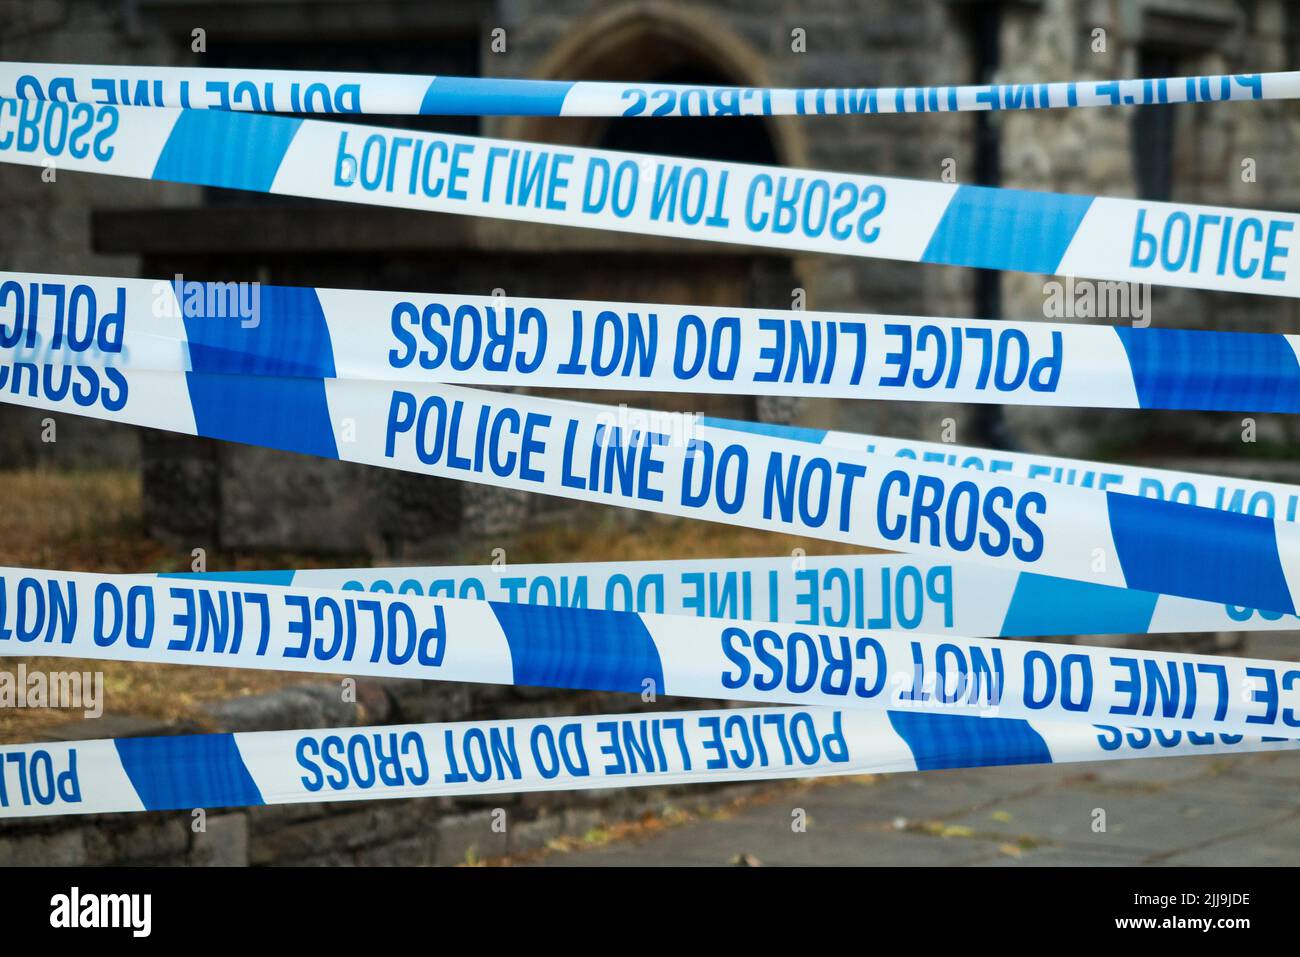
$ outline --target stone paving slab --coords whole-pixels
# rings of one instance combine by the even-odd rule
[[[961,815],[948,823],[1011,840],[1021,838],[1073,849],[1107,849],[1126,856],[1135,852],[1150,857],[1180,846],[1192,834],[1228,834],[1242,827],[1245,820],[1267,824],[1284,820],[1291,812],[1271,802],[1253,805],[1238,797],[1230,787],[1208,788],[1197,782],[1194,790],[1177,789],[1154,794],[1089,788],[1058,789],[1039,796],[1002,802],[995,811]],[[1104,821],[1104,831],[1094,831],[1094,820]]]
[[[994,859],[967,866],[1012,867],[1101,867],[1134,866],[1144,863],[1144,857],[1138,853],[1124,853],[1111,849],[1101,849],[1049,847],[1025,850],[1018,856],[1001,855]]]
[[[705,816],[641,836],[545,857],[528,863],[545,866],[727,865],[748,854],[766,866],[837,865],[1016,866],[1191,865],[1300,864],[1300,752],[944,771],[832,780],[801,788],[777,788],[762,801],[728,814]],[[1094,808],[1105,809],[1106,830],[1097,833],[1092,826]],[[795,808],[804,811],[807,831],[796,833],[791,827]]]
[[[740,855],[752,855],[762,866],[946,865],[979,863],[998,856],[998,845],[985,842],[950,842],[932,839],[917,840],[910,835],[896,832],[874,832],[869,841],[833,837],[840,829],[829,827],[822,818],[813,819],[807,833],[795,834],[790,828],[787,816],[746,815],[740,820],[707,822],[702,825],[686,825],[672,829],[646,841],[635,840],[613,843],[594,849],[550,856],[539,863],[562,866],[658,865],[723,866],[734,864]]]
[[[1263,828],[1253,828],[1237,836],[1212,842],[1204,846],[1176,852],[1161,862],[1179,866],[1220,866],[1233,865],[1256,866],[1295,866],[1300,856],[1300,815],[1293,815],[1284,821],[1273,823]]]

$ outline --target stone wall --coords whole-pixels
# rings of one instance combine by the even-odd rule
[[[1141,75],[1145,50],[1156,50],[1178,75],[1295,70],[1295,40],[1300,8],[1277,0],[1243,3],[1222,2],[1172,3],[1051,0],[1031,6],[1009,5],[1002,38],[1006,81],[1100,79]],[[1294,101],[1172,106],[1173,139],[1172,200],[1282,210],[1300,210],[1300,166],[1294,159],[1300,146],[1300,109]],[[1122,196],[1136,196],[1134,127],[1148,107],[1002,113],[1004,183],[1030,189]],[[1131,459],[1174,451],[1226,457],[1259,454],[1241,443],[1242,415],[1009,408],[1007,414],[1017,436],[1027,448],[1071,456]],[[1293,332],[1300,324],[1300,301],[1184,289],[1151,289],[1150,317],[1152,326],[1262,332]],[[1046,277],[1007,273],[1003,276],[1005,316],[1019,319],[1043,319]],[[1260,443],[1290,458],[1287,446],[1300,439],[1300,421],[1295,416],[1256,416]],[[1093,52],[1093,29],[1105,29],[1106,52]],[[1256,181],[1243,181],[1242,162],[1255,160]]]
[[[137,256],[99,253],[92,241],[91,219],[93,211],[195,202],[199,192],[191,187],[56,171],[55,182],[43,182],[41,168],[0,164],[0,268],[7,270],[133,276],[138,268]],[[130,32],[124,15],[129,5],[76,0],[4,0],[0,5],[0,59],[45,62],[136,62],[169,65],[178,63],[177,44],[154,31]],[[139,434],[132,427],[72,416],[56,416],[57,442],[42,443],[42,421],[50,414],[0,404],[0,468],[37,464],[58,467],[132,467],[138,464]]]

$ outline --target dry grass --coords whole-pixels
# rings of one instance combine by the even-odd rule
[[[164,548],[141,534],[141,493],[139,475],[125,472],[57,472],[38,470],[0,472],[0,565],[117,572],[149,570],[175,570],[177,565],[168,566]]]
[[[114,573],[181,571],[189,568],[190,554],[173,551],[143,534],[139,474],[118,471],[56,472],[36,470],[0,473],[0,565]],[[651,518],[629,526],[609,512],[604,519],[585,519],[582,526],[563,520],[503,543],[509,563],[685,559],[789,554],[796,546],[811,554],[845,554],[863,550],[843,545],[683,519]],[[200,703],[265,692],[311,678],[300,673],[51,658],[0,658],[0,669],[14,672],[21,660],[33,671],[101,671],[104,675],[104,714],[152,717],[172,722],[187,720],[201,724]],[[0,742],[37,741],[48,728],[82,717],[78,711],[0,708]],[[224,553],[209,557],[209,568],[238,569],[309,567],[331,564],[317,555]],[[461,553],[446,556],[448,564],[487,561],[483,543],[466,543]],[[346,557],[332,563],[355,565],[366,562]]]
[[[141,520],[141,492],[138,474],[122,472],[56,472],[37,470],[0,473],[0,565],[83,571],[124,572],[178,571],[188,569],[189,554],[179,555],[143,535]],[[40,657],[0,659],[0,668],[14,673],[22,661],[31,671],[98,671],[104,674],[104,715],[134,715],[171,721],[190,720],[200,724],[198,703],[259,693],[305,680],[305,675],[293,673]],[[37,741],[48,728],[82,718],[81,711],[0,708],[0,742]],[[256,560],[240,555],[240,566]],[[283,567],[278,561],[262,567]]]

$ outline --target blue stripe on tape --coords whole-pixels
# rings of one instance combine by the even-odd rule
[[[1132,329],[1119,327],[1115,329],[1128,355],[1141,408],[1154,408],[1270,412],[1300,412],[1300,365],[1292,348],[1282,335],[1248,333],[1228,335],[1202,330],[1162,329]]]
[[[214,582],[282,586],[292,585],[295,574],[295,570],[266,570],[264,571],[247,571],[188,573],[159,573],[158,578],[197,580]]]
[[[484,78],[435,77],[427,88],[420,110],[421,115],[525,115],[560,116],[565,98],[574,84],[570,81],[552,81]]]
[[[639,615],[627,612],[546,606],[533,606],[494,601],[490,603],[510,645],[515,685],[643,692],[646,679],[652,680],[655,693],[666,693],[659,651]]]
[[[198,434],[205,437],[337,459],[338,455],[323,379],[232,375],[189,372],[186,378]]]
[[[284,156],[302,121],[293,118],[246,113],[234,113],[217,110],[182,110],[179,114],[152,173],[154,179],[264,192],[270,189]]]
[[[704,426],[797,441],[816,443],[822,443],[827,435],[827,430],[780,424],[734,420],[704,416],[700,416],[700,424]]]
[[[1051,753],[1042,737],[1025,720],[958,715],[940,715],[917,712],[889,711],[888,715],[894,729],[912,750],[919,771],[966,767],[1052,763]]]
[[[1110,526],[1127,588],[1146,591],[1191,596],[1269,611],[1291,613],[1295,611],[1280,559],[1273,520],[1267,518],[1107,491]]]
[[[961,185],[955,192],[920,261],[985,268],[1054,274],[1078,228],[1093,201],[1091,197]]]
[[[115,739],[114,743],[124,769],[146,810],[187,809],[261,805],[266,802],[244,763],[231,733],[164,737]]]
[[[1026,572],[1019,574],[1000,633],[1004,637],[1040,636],[1062,634],[1118,634],[1147,633],[1159,596],[1153,593],[1057,578]]]
[[[175,291],[181,306],[192,367],[197,372],[248,374],[280,376],[334,377],[336,371],[328,327],[317,292],[314,288],[187,282]],[[247,303],[240,298],[250,292]]]

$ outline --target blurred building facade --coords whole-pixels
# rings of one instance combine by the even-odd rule
[[[969,2],[728,0],[694,4],[573,0],[302,2],[298,0],[44,0],[4,10],[0,58],[14,60],[260,67],[781,86],[879,86],[1094,79],[1300,69],[1300,6],[1278,0],[1118,0]],[[0,260],[6,269],[412,290],[789,308],[797,289],[810,309],[1044,319],[1045,277],[828,256],[812,256],[280,198],[69,173],[46,185],[34,168],[0,166]],[[1293,102],[985,114],[662,120],[369,117],[364,121],[448,131],[936,180],[949,168],[959,182],[1293,210],[1300,209],[1300,108]],[[114,464],[143,468],[150,531],[191,545],[357,553],[388,560],[436,559],[449,543],[518,528],[563,504],[546,498],[71,418],[61,421],[57,446],[41,445],[38,413],[0,407],[0,466]],[[944,419],[956,420],[958,442],[1126,460],[1157,456],[1241,457],[1241,416],[964,407],[933,404],[755,400],[747,397],[600,393],[589,399],[938,440]],[[1299,326],[1297,301],[1182,290],[1154,290],[1149,313],[1155,325],[1292,332]],[[1277,416],[1259,418],[1257,448],[1283,459],[1298,426]],[[1247,460],[1261,478],[1287,467],[1255,455]],[[205,31],[206,53],[190,52],[193,30]],[[504,29],[505,52],[492,52],[492,32]],[[567,516],[601,507],[563,505]]]

